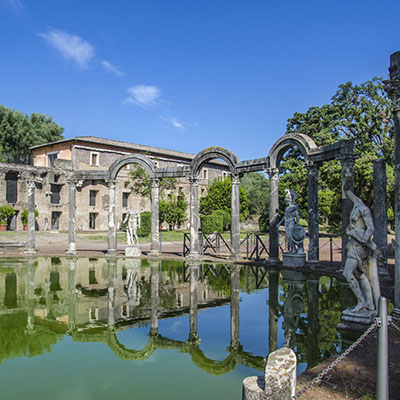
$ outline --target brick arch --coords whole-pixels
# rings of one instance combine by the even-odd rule
[[[223,160],[227,163],[231,173],[235,173],[236,166],[239,162],[239,158],[231,151],[224,148],[218,147],[210,147],[199,152],[191,162],[191,176],[198,176],[203,165],[210,160],[219,158]]]
[[[318,148],[314,141],[308,136],[304,134],[298,133],[291,133],[283,136],[275,142],[270,151],[268,156],[270,168],[279,168],[279,164],[284,153],[290,148],[296,146],[300,151],[305,158],[308,158],[313,151],[318,149]]]
[[[136,154],[134,155],[130,155],[120,158],[113,162],[109,168],[110,179],[116,179],[119,171],[125,166],[129,164],[135,163],[140,165],[147,173],[153,179],[155,172],[155,166],[153,162],[150,158],[140,154]]]

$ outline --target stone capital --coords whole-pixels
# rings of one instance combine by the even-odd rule
[[[392,102],[392,106],[395,113],[396,112],[400,111],[400,79],[391,79],[393,80],[388,80],[384,81],[384,87],[386,92],[388,96]]]
[[[26,179],[26,183],[28,187],[28,188],[33,189],[36,187],[36,179],[32,178],[33,179]]]
[[[269,176],[270,179],[278,179],[279,177],[279,168],[266,168],[265,171]]]
[[[116,185],[117,181],[112,179],[109,179],[105,180],[105,181],[109,189],[115,189],[116,187]]]
[[[232,174],[231,176],[231,180],[232,184],[237,185],[241,184],[240,183],[240,175],[238,174]]]
[[[190,185],[195,185],[197,186],[201,178],[198,176],[190,176],[189,179]]]
[[[78,180],[76,179],[72,179],[73,178],[69,179],[66,179],[66,181],[69,187],[72,188],[76,188],[78,183]]]
[[[153,188],[157,188],[159,185],[159,179],[157,178],[151,178],[151,187]]]

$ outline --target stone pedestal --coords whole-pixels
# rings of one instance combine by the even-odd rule
[[[374,310],[372,311],[364,310],[361,312],[352,312],[350,308],[343,311],[341,317],[341,322],[337,325],[337,329],[345,331],[365,331],[373,322],[378,313]]]
[[[141,250],[140,246],[136,245],[131,245],[133,246],[127,246],[125,249],[125,257],[127,257],[136,258],[141,256]]]
[[[242,400],[290,400],[295,395],[296,381],[296,355],[290,348],[282,348],[269,354],[265,368],[265,372],[264,376],[254,376],[246,378],[243,382]]]
[[[283,256],[283,260],[282,265],[285,267],[300,268],[305,266],[306,260],[306,255],[304,254],[299,254],[285,253],[284,251]]]

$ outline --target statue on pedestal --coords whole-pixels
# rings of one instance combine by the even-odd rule
[[[278,229],[282,223],[284,223],[285,231],[288,242],[288,253],[293,254],[304,254],[304,248],[303,244],[305,236],[305,232],[303,227],[299,223],[300,218],[298,209],[299,208],[296,202],[297,194],[295,190],[291,189],[286,189],[286,194],[285,201],[287,205],[284,216],[281,221],[277,225]]]
[[[344,267],[344,276],[348,282],[358,301],[356,306],[345,311],[342,315],[355,315],[359,314],[367,316],[368,314],[372,318],[376,315],[378,308],[378,302],[380,295],[380,289],[377,268],[376,246],[372,239],[374,229],[373,220],[369,208],[350,190],[348,181],[344,185],[345,194],[353,203],[349,224],[346,229],[346,233],[348,237],[347,250],[347,256]]]
[[[128,257],[138,257],[141,253],[139,245],[139,242],[137,234],[137,230],[141,225],[141,219],[139,210],[134,209],[130,209],[127,214],[122,224],[127,224],[127,244],[129,245],[125,250],[125,255]]]

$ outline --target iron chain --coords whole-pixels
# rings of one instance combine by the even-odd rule
[[[377,328],[377,321],[374,321],[366,331],[350,346],[342,353],[329,365],[315,377],[313,378],[311,382],[299,391],[296,395],[292,397],[292,400],[298,399],[307,391],[315,385],[319,384],[324,376],[334,368],[339,363],[353,350],[371,333]],[[400,329],[396,325],[396,329]]]
[[[400,327],[392,320],[394,319],[390,319],[389,321],[389,325],[390,325],[394,328],[399,332],[400,332]]]

